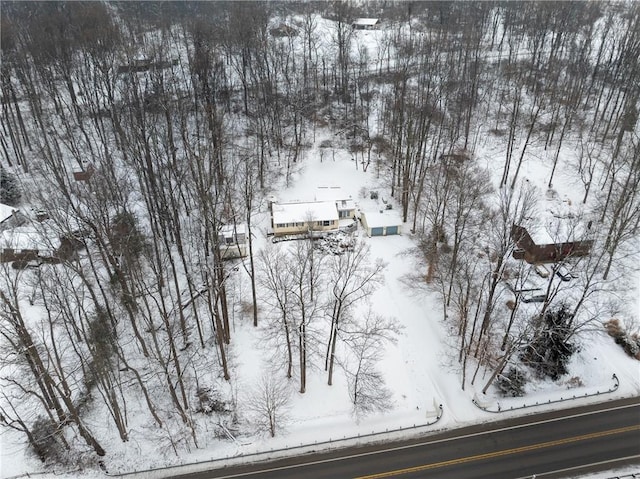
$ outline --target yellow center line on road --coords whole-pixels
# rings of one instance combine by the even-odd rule
[[[536,444],[471,456],[418,466],[364,476],[360,476],[354,479],[379,479],[392,477],[434,469],[443,467],[499,457],[567,444],[601,437],[629,432],[636,430],[640,430],[640,425],[635,425],[616,429],[588,434]]]

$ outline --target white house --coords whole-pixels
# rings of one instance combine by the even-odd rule
[[[356,18],[352,23],[352,28],[355,30],[369,30],[377,28],[379,24],[379,18]]]
[[[247,256],[248,252],[248,245],[247,228],[246,224],[229,225],[223,225],[220,229],[218,233],[219,246],[222,259],[238,258]]]
[[[402,220],[399,214],[392,210],[385,210],[378,212],[371,211],[369,212],[362,212],[360,218],[364,229],[369,237],[376,236],[381,236],[401,234],[401,230]]]
[[[334,201],[319,201],[317,202],[283,203],[272,203],[271,207],[272,219],[272,227],[274,236],[280,236],[294,234],[308,233],[309,231],[318,232],[325,232],[338,230],[339,224],[339,215]]]

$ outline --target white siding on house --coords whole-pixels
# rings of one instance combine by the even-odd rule
[[[317,231],[326,231],[338,229],[338,224],[339,217],[335,202],[331,201],[323,202],[291,203],[272,204],[272,223],[274,235],[280,235],[306,233],[310,229]]]
[[[336,201],[336,207],[337,207],[340,219],[351,218],[355,217],[356,210],[356,206],[353,200],[347,199],[349,200],[344,200]]]

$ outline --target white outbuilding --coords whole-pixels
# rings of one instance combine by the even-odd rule
[[[364,229],[369,237],[376,236],[384,236],[401,234],[402,219],[401,219],[400,215],[393,210],[383,210],[379,212],[372,211],[366,212],[362,212],[360,216],[361,222]]]

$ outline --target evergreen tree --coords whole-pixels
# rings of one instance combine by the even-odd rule
[[[542,377],[549,377],[555,380],[567,373],[566,366],[572,354],[577,351],[576,346],[569,341],[573,333],[570,326],[572,316],[567,306],[563,304],[557,310],[548,310],[541,321],[541,325],[538,329],[533,339],[529,342],[521,356],[522,361],[537,372]]]
[[[525,393],[524,387],[527,381],[525,373],[521,370],[517,368],[511,368],[507,373],[499,375],[497,385],[502,395],[506,397],[522,397]]]

